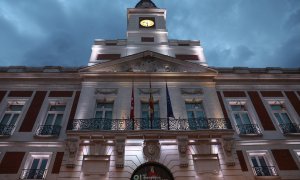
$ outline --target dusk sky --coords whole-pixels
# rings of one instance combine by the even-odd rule
[[[226,67],[240,66],[238,67],[300,67],[300,0],[152,0],[158,7],[167,9],[167,26],[170,39],[200,40],[209,66]],[[135,7],[138,0],[0,0],[0,66],[46,66],[50,65],[69,66],[86,66],[90,57],[91,49],[94,39],[126,39],[127,8]]]

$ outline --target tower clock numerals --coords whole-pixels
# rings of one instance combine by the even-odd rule
[[[154,22],[153,20],[148,19],[144,19],[140,21],[140,25],[143,27],[153,27],[155,23]]]

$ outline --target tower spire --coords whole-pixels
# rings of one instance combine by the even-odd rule
[[[150,0],[139,0],[141,1],[137,3],[135,7],[136,8],[157,8],[157,6]]]

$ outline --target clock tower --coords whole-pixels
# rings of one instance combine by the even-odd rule
[[[152,0],[139,0],[135,7],[127,9],[127,25],[126,38],[122,39],[112,40],[96,39],[92,49],[92,51],[88,65],[91,66],[99,63],[103,63],[147,51],[154,52],[181,60],[199,64],[205,66],[207,66],[203,50],[199,40],[188,40],[168,39],[168,32],[166,26],[166,16],[167,10],[162,8],[158,8]]]
[[[133,44],[160,44],[168,42],[168,33],[166,27],[166,10],[158,8],[151,0],[142,0],[136,4],[135,8],[128,9],[127,14],[128,21],[127,26],[127,41],[128,45]]]

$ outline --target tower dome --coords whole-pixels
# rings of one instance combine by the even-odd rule
[[[140,0],[140,3],[139,1],[135,7],[136,8],[157,8],[155,4],[150,0]]]

